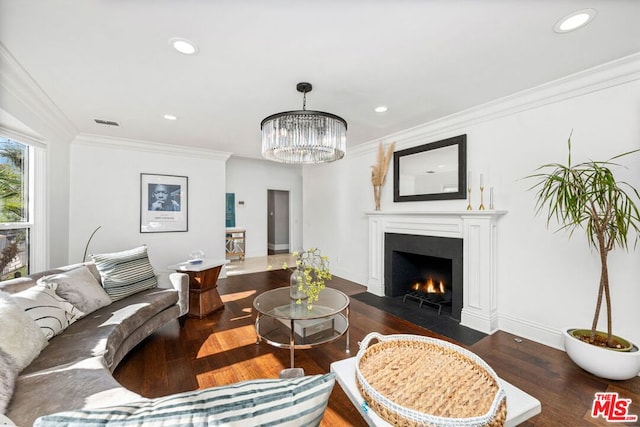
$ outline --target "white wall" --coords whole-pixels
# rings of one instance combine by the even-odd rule
[[[89,253],[99,253],[126,250],[142,244],[147,244],[151,261],[155,268],[165,270],[167,265],[187,260],[190,252],[197,249],[203,250],[207,258],[224,259],[225,197],[225,162],[229,154],[211,151],[86,136],[79,136],[71,145],[70,229],[69,262],[81,262],[88,237],[97,226],[102,226],[91,242]],[[151,233],[140,233],[140,173],[188,176],[188,232]]]
[[[267,214],[268,196],[268,190],[280,190],[289,191],[290,217],[290,228],[291,250],[302,248],[302,168],[298,165],[289,165],[265,160],[251,159],[233,156],[227,161],[226,170],[226,193],[235,193],[236,213],[236,227],[246,229],[246,240],[245,257],[267,256],[268,238],[268,218]],[[244,201],[244,205],[239,205],[239,201]]]
[[[600,267],[597,254],[588,248],[585,238],[577,232],[570,241],[566,234],[546,230],[544,217],[534,217],[534,193],[527,191],[532,182],[521,179],[543,164],[567,161],[567,137],[573,129],[573,161],[604,160],[616,154],[640,148],[640,55],[559,81],[385,138],[384,143],[397,141],[396,150],[431,142],[461,134],[467,134],[468,168],[478,183],[480,172],[484,174],[486,186],[495,188],[495,208],[509,211],[498,223],[498,307],[501,329],[559,348],[562,344],[559,332],[564,326],[590,326],[597,294]],[[366,212],[374,209],[373,192],[370,182],[370,166],[374,164],[378,140],[349,150],[345,159],[335,163],[304,168],[304,220],[303,235],[306,244],[319,247],[331,258],[332,273],[366,285],[368,236]],[[640,249],[629,253],[618,251],[610,255],[610,278],[612,285],[614,333],[640,343],[640,311],[636,308],[640,297]],[[393,203],[393,166],[390,166],[382,195],[381,210],[465,210],[467,200]],[[630,167],[620,175],[640,189],[640,153],[623,161]],[[472,206],[479,206],[479,189],[474,189]]]

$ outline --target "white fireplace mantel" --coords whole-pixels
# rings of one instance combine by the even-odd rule
[[[497,220],[508,211],[485,210],[481,211],[381,211],[367,212],[369,224],[369,275],[367,285],[369,292],[379,296],[384,296],[384,233],[393,233],[456,238],[463,239],[463,304],[461,316],[461,324],[485,333],[490,334],[498,330],[497,301],[497,277],[496,273],[497,259],[496,242]]]

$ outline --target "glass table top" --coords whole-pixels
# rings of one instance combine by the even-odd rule
[[[346,309],[349,305],[349,297],[343,293],[333,288],[325,288],[320,292],[318,301],[314,301],[310,310],[304,301],[299,304],[290,298],[290,288],[287,286],[267,291],[257,296],[254,300],[254,308],[261,314],[282,319],[291,319],[298,320],[323,318],[337,314]]]

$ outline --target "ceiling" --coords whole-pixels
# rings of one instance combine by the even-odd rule
[[[307,96],[307,109],[331,112],[348,120],[347,151],[355,146],[640,51],[640,0],[579,1],[575,0],[185,0],[0,0],[0,42],[80,133],[189,146],[231,152],[237,156],[260,158],[260,122],[264,117],[280,111],[302,109],[302,96],[294,88],[299,81],[310,81],[315,88]],[[596,8],[598,16],[583,29],[564,34],[554,33],[553,26],[563,16],[583,8]],[[196,42],[200,53],[191,57],[172,50],[167,40],[177,36]],[[99,126],[93,119],[116,121],[120,127]],[[379,104],[389,107],[386,113],[373,112]],[[179,117],[174,122],[162,118],[165,113]]]

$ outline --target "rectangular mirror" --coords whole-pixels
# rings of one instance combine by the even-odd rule
[[[459,199],[466,199],[466,134],[435,142],[394,152],[394,202]]]

